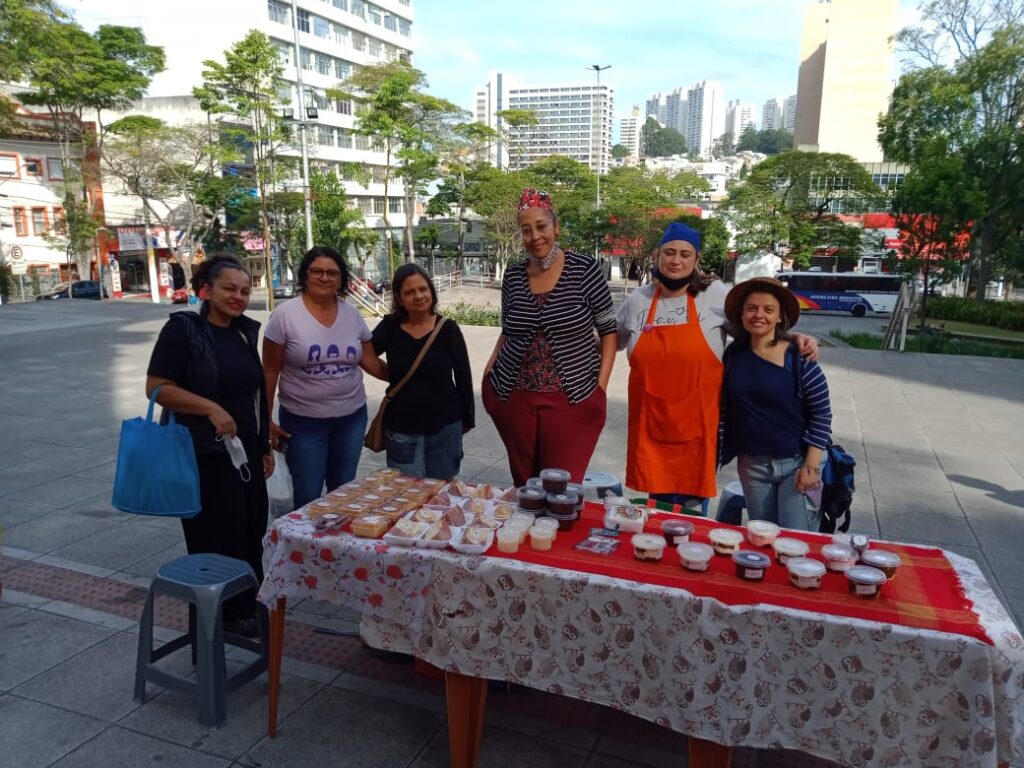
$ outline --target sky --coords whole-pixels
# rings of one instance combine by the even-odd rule
[[[615,116],[614,131],[617,137],[619,120],[656,92],[668,92],[700,80],[720,80],[727,100],[740,99],[755,105],[755,119],[759,124],[763,102],[769,98],[796,94],[803,9],[808,0],[721,0],[699,3],[689,0],[556,0],[528,3],[505,0],[413,0],[413,64],[427,74],[429,92],[470,109],[474,89],[484,86],[490,71],[500,71],[529,83],[596,82],[592,64],[612,67],[601,74],[602,82],[614,87]],[[87,29],[103,23],[145,26],[146,5],[160,0],[63,0]],[[206,15],[211,26],[217,26],[202,10],[217,2],[219,13],[230,12],[232,0],[176,0],[177,16],[149,35],[152,41],[196,39],[196,19]],[[158,76],[153,89],[160,95],[189,92],[193,73],[186,78],[180,68]],[[917,0],[900,0],[902,25],[915,21]],[[219,50],[203,51],[202,58],[219,58]],[[221,40],[224,48],[233,41]]]

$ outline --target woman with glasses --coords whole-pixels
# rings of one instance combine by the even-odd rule
[[[332,248],[317,245],[304,256],[298,268],[299,297],[278,306],[267,325],[262,348],[267,391],[272,413],[275,394],[279,397],[279,420],[271,423],[270,442],[274,449],[283,449],[292,480],[296,509],[322,495],[325,485],[332,490],[355,477],[367,423],[366,395],[361,371],[387,381],[387,368],[374,351],[370,330],[359,312],[343,300],[349,286],[350,274],[342,256]]]

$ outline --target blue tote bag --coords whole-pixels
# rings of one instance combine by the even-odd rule
[[[169,412],[169,421],[165,426],[154,422],[153,415],[159,385],[151,394],[145,419],[136,417],[122,422],[112,503],[115,508],[128,513],[147,515],[191,518],[197,515],[201,508],[198,470],[192,438],[188,428],[176,423],[173,412]]]

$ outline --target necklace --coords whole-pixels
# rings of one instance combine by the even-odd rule
[[[547,256],[541,258],[537,258],[527,252],[527,257],[531,263],[537,266],[541,271],[545,271],[551,267],[557,257],[558,249],[558,242],[555,241],[550,252]]]

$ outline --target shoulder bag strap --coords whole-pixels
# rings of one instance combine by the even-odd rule
[[[436,339],[446,321],[446,317],[440,316],[434,328],[424,346],[420,351],[410,368],[398,383],[396,384],[385,393],[385,400],[392,400],[406,383],[410,380],[418,368]]]

